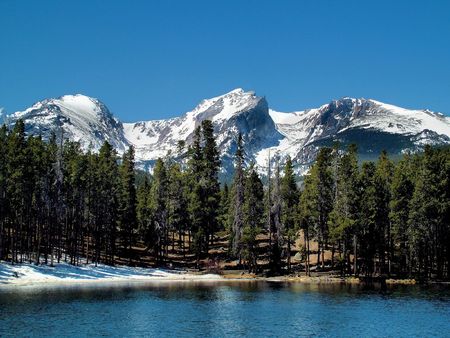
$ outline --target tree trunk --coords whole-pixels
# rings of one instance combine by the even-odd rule
[[[335,250],[335,246],[333,243],[331,251],[331,269],[334,269],[334,262]]]
[[[306,235],[305,237],[306,243],[306,275],[309,276],[310,276],[310,263],[309,259],[310,255],[310,247],[309,234],[308,230],[305,231]]]
[[[292,272],[291,271],[291,242],[289,237],[288,236],[287,245],[287,265],[288,273]]]
[[[354,263],[353,269],[353,273],[356,277],[357,273],[357,238],[355,234],[353,237],[354,254],[353,263]]]
[[[321,244],[320,239],[318,242],[317,257],[316,272],[319,268],[320,264],[320,258],[321,248]]]

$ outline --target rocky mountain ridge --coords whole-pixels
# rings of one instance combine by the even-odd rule
[[[426,144],[441,145],[450,144],[450,118],[427,110],[409,110],[370,99],[357,99],[347,97],[333,101],[318,108],[288,113],[270,109],[266,98],[258,96],[253,92],[238,88],[226,94],[202,101],[192,110],[179,117],[162,120],[152,120],[133,123],[123,123],[117,119],[101,101],[82,95],[66,95],[56,99],[48,99],[38,102],[28,109],[3,117],[9,125],[20,118],[24,120],[27,133],[42,136],[47,139],[53,131],[59,130],[63,132],[64,137],[79,142],[84,149],[91,147],[95,152],[104,141],[108,141],[121,153],[130,145],[135,146],[137,163],[142,167],[151,170],[152,165],[157,158],[166,156],[168,152],[177,158],[179,141],[185,141],[186,145],[191,144],[195,128],[204,120],[209,118],[213,123],[222,160],[224,177],[229,177],[233,170],[233,158],[238,133],[242,133],[245,147],[247,162],[254,161],[261,173],[266,173],[269,156],[275,161],[289,155],[293,158],[297,171],[302,172],[311,164],[320,146],[330,145],[337,140],[344,146],[350,143],[357,143],[363,158],[375,157],[383,149],[394,155],[410,150],[419,150]]]

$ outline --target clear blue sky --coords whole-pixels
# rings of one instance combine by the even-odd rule
[[[239,86],[265,96],[274,110],[289,111],[318,106],[343,96],[372,98],[410,108],[428,108],[448,114],[450,110],[450,1],[236,1],[34,1],[0,0],[0,103],[9,113],[23,109],[44,98],[79,93],[99,98],[122,120],[129,121],[176,116],[191,109],[202,99],[219,95]]]

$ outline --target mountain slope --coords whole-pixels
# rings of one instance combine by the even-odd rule
[[[338,140],[343,146],[356,142],[360,148],[360,152],[370,158],[377,154],[383,149],[388,149],[392,154],[397,154],[407,150],[418,150],[425,144],[432,144],[437,145],[450,143],[450,119],[442,114],[432,112],[428,110],[410,110],[368,99],[341,98],[315,109],[289,113],[284,113],[271,110],[270,115],[277,125],[278,130],[285,136],[278,147],[270,150],[284,154],[289,154],[301,164],[309,163],[314,159],[318,146],[329,145]],[[268,150],[258,156],[265,156]]]
[[[232,169],[232,157],[236,148],[236,141],[239,131],[243,134],[244,143],[250,160],[254,158],[252,154],[271,146],[276,146],[283,137],[277,130],[274,121],[270,118],[267,101],[263,98],[257,96],[252,92],[246,92],[239,88],[224,95],[204,100],[192,110],[180,117],[164,120],[143,121],[135,123],[124,123],[124,129],[125,137],[129,143],[135,146],[137,159],[141,161],[150,161],[166,155],[169,150],[176,156],[178,141],[185,141],[189,145],[192,141],[195,129],[204,120],[208,119],[213,122],[217,143],[222,155],[224,174]]]
[[[343,146],[352,143],[357,143],[362,157],[373,158],[383,149],[387,149],[391,154],[399,154],[407,150],[418,150],[425,144],[441,145],[450,143],[450,118],[427,110],[410,110],[368,99],[343,98],[339,100],[335,100],[318,108],[289,113],[280,112],[269,109],[266,99],[239,88],[226,94],[202,101],[192,110],[179,117],[163,120],[155,120],[132,123],[122,123],[113,116],[105,105],[98,100],[81,95],[67,95],[57,99],[48,99],[37,103],[27,110],[10,115],[7,119],[11,123],[20,118],[24,119],[28,133],[44,135],[47,139],[52,131],[63,130],[65,137],[80,142],[85,149],[91,145],[96,151],[106,139],[121,153],[129,144],[136,148],[136,158],[142,167],[150,168],[156,159],[170,153],[177,158],[179,141],[185,141],[187,146],[191,143],[195,129],[203,120],[208,119],[213,122],[223,165],[223,175],[228,178],[233,170],[233,157],[236,147],[236,140],[239,132],[243,134],[247,162],[255,161],[260,171],[265,174],[269,156],[275,161],[289,155],[293,158],[299,172],[309,166],[314,159],[320,146],[329,145],[338,140]]]
[[[121,122],[115,118],[104,104],[96,99],[79,94],[76,95],[67,95],[54,99],[48,99],[38,102],[31,107],[22,112],[17,112],[6,118],[8,123],[13,123],[18,119],[23,119],[25,123],[27,133],[35,135],[42,135],[45,139],[49,138],[52,132],[59,133],[63,132],[64,137],[79,142],[84,149],[91,147],[95,150],[99,149],[104,141],[109,141],[120,153],[129,145],[123,134],[123,127]]]

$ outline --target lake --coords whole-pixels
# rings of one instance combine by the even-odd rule
[[[61,287],[56,289],[34,288],[20,290],[0,289],[0,336],[149,336],[153,337],[172,336],[214,337],[235,336],[263,337],[268,336],[299,337],[335,336],[340,337],[441,337],[450,336],[450,289],[441,287],[397,286],[389,288],[386,292],[365,289],[356,285],[329,285],[257,282],[205,282],[201,283],[187,282],[161,282],[129,285],[74,287]]]

